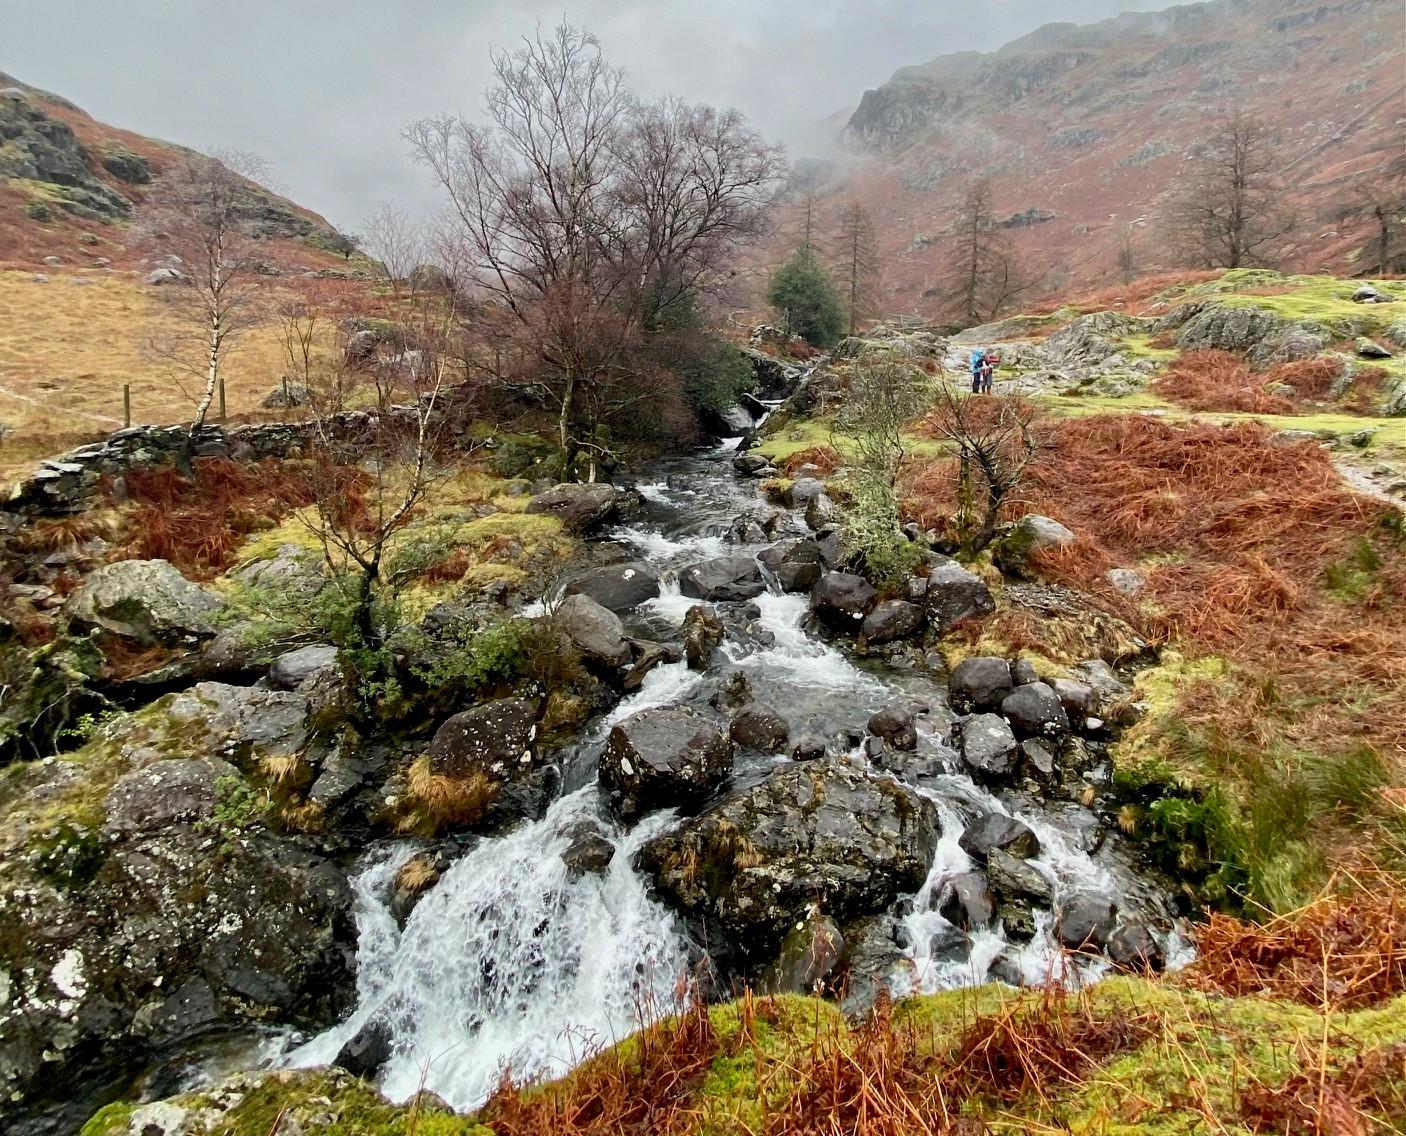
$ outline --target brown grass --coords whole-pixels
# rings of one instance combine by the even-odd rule
[[[1186,351],[1171,362],[1151,386],[1156,393],[1198,412],[1223,411],[1283,415],[1294,414],[1296,407],[1294,401],[1286,396],[1268,393],[1265,388],[1270,379],[1264,374],[1250,371],[1236,354],[1220,350]]]
[[[1300,1043],[1297,1059],[1301,1069],[1284,1082],[1271,1084],[1255,1079],[1240,1092],[1240,1117],[1252,1132],[1269,1134],[1302,1133],[1317,1136],[1369,1136],[1401,1131],[1393,1123],[1389,1127],[1376,1118],[1382,1116],[1399,1118],[1406,1114],[1406,1044],[1373,1047],[1342,1061],[1326,1062],[1310,1043]]]
[[[475,772],[465,777],[455,777],[433,772],[427,755],[413,761],[407,772],[406,788],[398,828],[400,832],[432,834],[446,827],[470,825],[478,821],[496,796],[497,788],[483,773]]]
[[[1195,930],[1198,959],[1175,976],[1177,983],[1226,996],[1263,995],[1296,1002],[1326,1011],[1342,1011],[1380,1005],[1406,992],[1406,881],[1383,872],[1359,879],[1347,894],[1330,894],[1301,909],[1258,925],[1215,913]]]
[[[1213,270],[1193,270],[1152,275],[1129,282],[1105,286],[1069,297],[1057,295],[1037,303],[1030,309],[1033,314],[1049,314],[1066,307],[1086,312],[1119,309],[1132,313],[1141,313],[1147,308],[1148,302],[1169,289],[1183,288],[1217,279],[1221,273]]]
[[[294,510],[312,504],[316,496],[311,478],[302,469],[271,459],[246,464],[222,458],[196,459],[194,480],[169,467],[129,471],[125,476],[126,492],[133,506],[125,521],[129,537],[115,558],[167,559],[185,574],[197,579],[214,577],[233,564],[248,534],[272,527]]]
[[[1376,402],[1383,383],[1389,376],[1389,372],[1380,367],[1370,367],[1359,370],[1355,375],[1352,383],[1339,403],[1349,413],[1364,415],[1372,415],[1376,410]]]
[[[628,1045],[617,1047],[587,1063],[568,1078],[531,1093],[521,1093],[511,1082],[511,1070],[505,1071],[504,1080],[478,1117],[500,1136],[622,1136],[648,1133],[652,1136],[680,1136],[697,1131],[696,1094],[720,1048],[707,1007],[695,999],[676,1017],[638,1033]]]
[[[786,477],[794,477],[803,466],[810,465],[817,466],[822,476],[832,473],[842,464],[841,455],[830,445],[819,445],[796,452],[786,459],[783,465],[783,471]]]

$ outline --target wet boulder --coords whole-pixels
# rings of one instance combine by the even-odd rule
[[[586,875],[605,876],[616,852],[616,846],[593,824],[583,823],[571,832],[572,839],[567,848],[562,851],[561,858],[568,870],[569,878],[576,879]]]
[[[1012,685],[1019,686],[1040,681],[1040,677],[1033,663],[1027,659],[1017,658],[1010,661],[1010,670]]]
[[[1053,901],[1053,889],[1047,878],[1036,868],[1023,859],[1019,858],[1000,848],[992,848],[988,854],[986,865],[988,878],[993,891],[1000,900],[1031,903],[1049,906]]]
[[[729,732],[733,741],[739,745],[769,753],[778,753],[784,750],[789,740],[789,727],[786,719],[770,706],[755,701],[745,706],[735,714],[730,723]]]
[[[726,734],[698,714],[686,710],[660,708],[641,711],[612,727],[600,763],[600,780],[611,791],[613,804],[624,817],[632,818],[656,808],[696,805],[708,796],[731,772],[734,746]]]
[[[811,501],[823,495],[825,491],[823,482],[815,478],[803,477],[793,482],[791,486],[786,490],[786,504],[793,509],[805,509]]]
[[[717,954],[742,971],[773,961],[792,926],[805,921],[814,904],[840,925],[887,908],[897,897],[921,887],[940,837],[937,808],[930,800],[897,783],[858,768],[839,757],[783,766],[761,783],[714,806],[679,829],[649,842],[639,852],[639,866],[652,878],[662,899],[701,927]]]
[[[578,534],[589,533],[615,518],[619,502],[619,491],[611,485],[599,483],[567,483],[558,485],[532,497],[526,507],[526,512],[557,517],[567,532]]]
[[[834,524],[816,533],[815,540],[822,565],[826,568],[838,568],[846,558],[844,532],[840,526]]]
[[[338,655],[338,648],[328,645],[312,645],[299,648],[279,655],[270,666],[268,676],[269,686],[276,690],[296,690],[307,680],[325,669],[336,666]]]
[[[916,604],[903,600],[894,599],[882,602],[869,613],[861,626],[861,636],[867,644],[878,645],[912,637],[922,630],[926,622],[926,615],[923,609]]]
[[[977,779],[989,784],[999,782],[1009,777],[1015,769],[1019,753],[1017,741],[1008,723],[996,714],[984,713],[972,716],[959,723],[959,746],[964,761]]]
[[[809,590],[821,576],[822,565],[819,547],[814,540],[795,540],[782,542],[765,549],[758,555],[758,559],[775,577],[783,590],[789,592],[800,592]]]
[[[876,605],[877,593],[873,585],[859,575],[831,571],[821,576],[811,591],[810,608],[821,621],[832,629],[858,632],[865,618]]]
[[[668,663],[676,663],[683,657],[680,647],[670,644],[661,644],[648,640],[632,639],[628,640],[633,656],[633,662],[622,681],[622,690],[627,693],[635,692],[640,689],[649,673],[659,666]]]
[[[791,759],[797,761],[812,761],[824,758],[827,752],[827,744],[825,739],[817,733],[807,732],[798,736],[791,748]]]
[[[745,452],[734,456],[732,463],[734,471],[743,476],[750,477],[762,477],[773,476],[776,471],[769,459],[759,453]]]
[[[1109,938],[1106,949],[1109,959],[1120,969],[1134,972],[1161,972],[1166,964],[1164,951],[1144,921],[1134,918],[1121,923]]]
[[[1000,849],[1020,859],[1028,859],[1038,855],[1040,848],[1038,838],[1030,827],[1017,819],[1002,813],[991,812],[985,814],[968,825],[959,839],[959,846],[973,859],[982,863],[986,862],[993,849]]]
[[[978,576],[946,557],[934,557],[928,576],[923,600],[929,625],[941,635],[963,621],[981,618],[995,611],[995,603],[988,587]]]
[[[1068,716],[1059,698],[1051,687],[1040,681],[1017,687],[1001,701],[1001,712],[1016,730],[1024,736],[1059,737],[1069,733]]]
[[[1016,522],[1011,531],[993,546],[993,560],[997,567],[1007,574],[1019,577],[1027,575],[1032,570],[1032,558],[1040,553],[1074,543],[1075,534],[1059,522],[1037,514],[1027,514]]]
[[[845,955],[845,941],[840,929],[830,917],[813,911],[807,919],[788,933],[782,943],[778,957],[766,970],[759,984],[762,991],[770,995],[794,994],[813,995],[822,991],[827,981],[837,973]]]
[[[896,702],[882,708],[869,718],[867,726],[870,733],[895,750],[911,751],[917,748],[916,711],[912,705]]]
[[[207,822],[212,815],[225,786],[244,784],[236,767],[214,757],[205,759],[174,758],[160,760],[122,776],[108,793],[104,803],[107,817],[102,830],[107,839],[118,840],[158,831],[176,824]]]
[[[380,1018],[373,1018],[362,1026],[341,1048],[331,1063],[362,1079],[374,1080],[381,1069],[391,1058],[393,1051],[393,1033],[389,1023]]]
[[[609,668],[624,666],[632,660],[632,651],[625,637],[623,626],[618,616],[585,594],[568,595],[559,605],[554,617],[556,625],[587,661]]]
[[[570,582],[565,589],[565,595],[585,595],[606,609],[618,613],[625,612],[660,594],[660,579],[658,573],[644,562],[633,561],[594,569]]]
[[[1072,717],[1086,717],[1097,713],[1099,706],[1098,694],[1090,684],[1073,679],[1057,678],[1050,683],[1051,688],[1068,715]]]
[[[710,602],[741,601],[751,599],[765,591],[765,585],[757,561],[753,557],[734,556],[717,558],[683,569],[678,576],[682,595]]]
[[[158,646],[172,647],[193,646],[216,634],[215,618],[225,605],[223,600],[189,581],[167,560],[125,560],[101,566],[90,574],[64,607],[71,625],[80,630],[96,628],[107,634],[145,647]]]
[[[724,639],[725,629],[718,615],[712,608],[699,603],[689,608],[685,615],[681,630],[684,654],[689,668],[695,670],[706,670],[711,664],[714,655]]]
[[[507,698],[484,703],[450,717],[437,730],[427,751],[431,770],[444,776],[463,777],[481,774],[496,783],[516,780],[522,771],[531,769],[536,759],[539,730],[535,705],[525,699]]]
[[[984,874],[979,871],[959,873],[946,882],[938,894],[935,905],[937,912],[952,925],[965,931],[989,927],[995,918],[996,908],[994,895]]]
[[[1013,687],[1010,664],[1004,659],[992,656],[972,656],[961,661],[951,672],[948,683],[952,706],[960,712],[997,709]]]
[[[1062,945],[1069,950],[1101,950],[1108,942],[1116,929],[1117,905],[1105,895],[1077,894],[1067,899],[1061,904],[1057,921],[1057,934]]]
[[[827,493],[822,492],[809,500],[805,508],[805,522],[811,530],[818,531],[835,521],[837,517],[837,510],[834,503]]]

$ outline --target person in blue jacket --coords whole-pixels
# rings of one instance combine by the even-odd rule
[[[975,347],[971,355],[971,393],[981,393],[984,369],[986,360],[986,349],[982,347]]]

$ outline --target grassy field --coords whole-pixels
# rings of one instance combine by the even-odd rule
[[[146,286],[132,274],[51,270],[46,283],[37,282],[32,271],[0,271],[0,421],[6,428],[0,446],[0,475],[14,476],[38,459],[123,426],[123,385],[130,384],[133,423],[177,423],[193,413],[193,385],[188,378],[173,376],[171,365],[152,350],[153,339],[180,327],[158,289]],[[276,321],[249,330],[229,359],[226,387],[227,411],[233,417],[259,413],[259,404],[285,374],[284,356]],[[280,291],[291,295],[291,284]]]

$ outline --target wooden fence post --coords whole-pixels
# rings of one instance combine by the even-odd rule
[[[131,397],[130,384],[123,383],[123,422],[124,428],[129,428],[132,422],[131,415]]]

